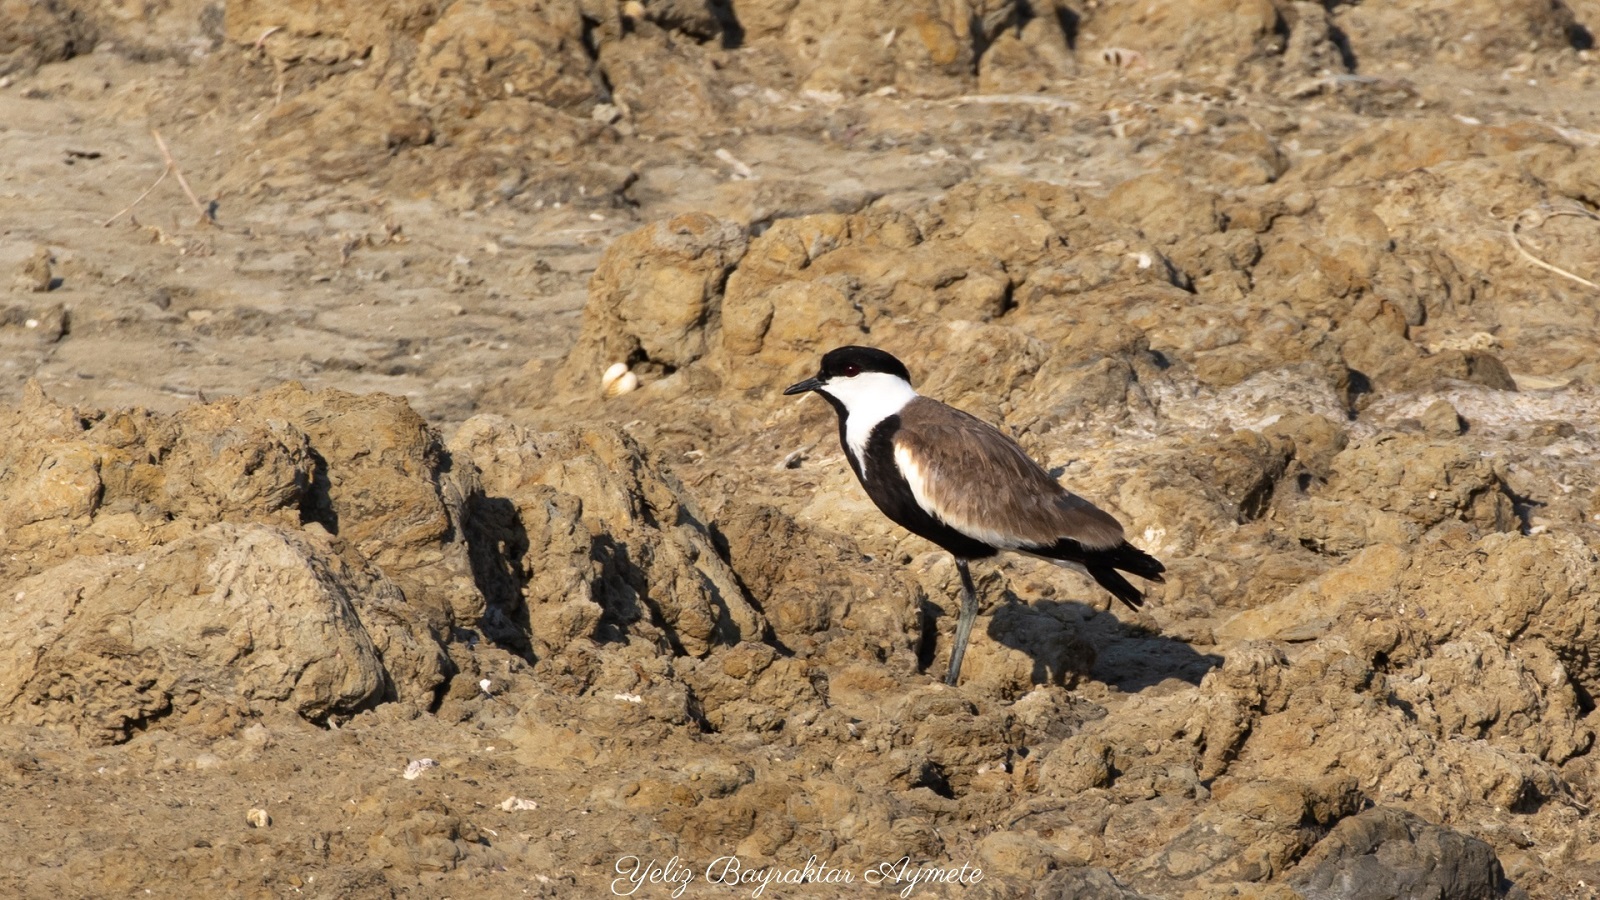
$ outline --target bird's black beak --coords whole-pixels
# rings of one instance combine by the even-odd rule
[[[818,378],[813,377],[792,385],[787,388],[783,391],[783,395],[791,395],[819,390],[823,384]]]

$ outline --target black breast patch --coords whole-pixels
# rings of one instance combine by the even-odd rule
[[[960,559],[980,559],[995,555],[998,550],[989,544],[976,540],[938,520],[918,504],[908,483],[900,471],[894,459],[894,436],[901,426],[900,416],[885,417],[870,433],[862,460],[856,461],[845,444],[845,452],[869,497],[888,518],[910,531],[942,547]],[[841,443],[844,437],[843,424],[841,420]]]

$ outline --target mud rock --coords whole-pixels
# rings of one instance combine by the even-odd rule
[[[1464,423],[1455,407],[1446,400],[1433,401],[1423,413],[1420,425],[1430,435],[1447,438],[1458,436],[1464,429]]]
[[[1006,28],[994,37],[978,61],[978,90],[987,93],[1024,93],[1042,91],[1052,84],[1077,73],[1078,65],[1058,13],[1049,8],[1035,9],[1019,5],[1020,28]]]
[[[728,280],[721,337],[730,381],[737,386],[753,386],[763,380],[755,372],[764,367],[758,360],[767,359],[797,367],[805,357],[814,356],[818,346],[834,341],[846,343],[866,330],[862,312],[852,303],[856,288],[854,278],[818,276],[813,263],[852,241],[854,234],[873,229],[865,220],[832,214],[781,221],[752,242],[750,252]],[[903,226],[890,232],[891,246],[909,247],[920,241],[920,235]]]
[[[1566,4],[1550,4],[1532,0],[1519,0],[1510,4],[1432,0],[1419,6],[1387,1],[1335,9],[1334,22],[1347,34],[1351,52],[1358,62],[1368,58],[1387,60],[1397,56],[1409,61],[1432,58],[1470,64],[1505,63],[1530,50],[1570,48],[1577,24]]]
[[[555,653],[577,638],[614,639],[637,634],[663,653],[703,657],[715,646],[762,638],[768,628],[764,617],[754,608],[706,529],[705,519],[672,476],[628,435],[614,428],[535,434],[496,417],[478,417],[463,425],[451,442],[451,455],[471,462],[484,473],[483,496],[516,509],[516,521],[501,521],[501,527],[522,530],[505,548],[514,552],[507,575],[525,587],[536,652]]]
[[[1587,663],[1571,660],[1573,617],[1584,618],[1596,600],[1585,587],[1573,602],[1573,571],[1593,555],[1577,544],[1495,534],[1445,557],[1462,559],[1479,549],[1487,553],[1483,564],[1466,564],[1460,573],[1411,571],[1404,556],[1376,547],[1311,583],[1346,598],[1349,606],[1330,605],[1298,591],[1276,604],[1241,615],[1226,633],[1237,633],[1247,619],[1269,627],[1253,631],[1294,640],[1326,631],[1318,622],[1357,622],[1362,610],[1396,602],[1391,613],[1349,630],[1350,639],[1321,637],[1288,668],[1265,666],[1247,679],[1264,688],[1262,708],[1270,714],[1254,726],[1239,762],[1255,758],[1250,746],[1261,740],[1263,748],[1288,740],[1315,758],[1322,752],[1278,729],[1279,715],[1269,712],[1286,698],[1291,710],[1312,698],[1295,696],[1292,686],[1310,677],[1400,699],[1421,716],[1404,722],[1374,708],[1346,712],[1338,729],[1358,729],[1338,737],[1326,731],[1312,745],[1343,746],[1349,753],[1374,753],[1371,783],[1386,797],[1423,777],[1381,750],[1371,741],[1398,729],[1411,735],[1389,739],[1436,748],[1463,768],[1411,795],[1441,813],[1485,800],[1511,807],[1558,790],[1552,765],[1592,745],[1593,735],[1567,698],[1595,679]],[[1484,684],[1502,710],[1494,724],[1482,723],[1466,693],[1456,700],[1427,686],[1437,676],[1449,684]],[[1571,612],[1511,645],[1506,625],[1554,598]],[[1559,669],[1547,669],[1535,681],[1546,686],[1538,698],[1485,672],[1537,672],[1545,659],[1563,660]],[[1267,623],[1296,608],[1299,634]],[[1459,745],[1443,739],[1462,730],[1484,734],[1484,740]],[[1529,554],[1551,554],[1542,571],[1522,568]],[[1466,592],[1466,583],[1491,585],[1490,594]],[[1394,674],[1381,677],[1366,660],[1375,660]],[[1452,610],[1449,622],[1435,619],[1444,607]],[[1402,612],[1397,597],[1407,596]]]
[[[1169,245],[1181,239],[1202,236],[1220,230],[1221,223],[1214,196],[1181,178],[1159,172],[1130,179],[1119,184],[1108,193],[1098,214],[1106,218],[1129,223],[1157,245]]]
[[[1518,525],[1503,477],[1490,459],[1450,444],[1432,444],[1428,439],[1385,436],[1377,440],[1360,443],[1334,457],[1327,487],[1313,491],[1311,501],[1295,511],[1295,526],[1300,539],[1326,552],[1345,553],[1377,541],[1405,542],[1409,537],[1448,520],[1459,520],[1490,531],[1510,531]]]
[[[1263,432],[1267,437],[1285,439],[1292,444],[1293,463],[1315,478],[1325,480],[1331,475],[1333,462],[1348,444],[1348,431],[1339,423],[1325,416],[1302,413],[1281,418],[1265,427]]]
[[[121,703],[97,703],[78,726],[105,738],[122,737],[133,724],[204,706],[203,699],[252,711],[277,702],[318,721],[391,698],[429,703],[447,668],[440,645],[453,623],[476,621],[484,612],[464,544],[456,535],[461,512],[459,479],[443,478],[437,438],[401,400],[329,392],[313,394],[293,384],[264,395],[192,407],[170,418],[134,411],[83,417],[35,393],[12,415],[4,480],[9,501],[3,538],[11,576],[54,583],[63,566],[82,566],[97,588],[62,586],[75,599],[54,613],[23,609],[18,614],[54,616],[56,628],[117,631],[133,610],[154,602],[185,636],[141,632],[102,650],[110,661],[55,659],[14,689],[12,702],[36,689],[46,703],[54,665],[108,672],[105,689]],[[203,674],[187,676],[170,644],[211,662]],[[264,654],[236,679],[231,666],[257,651]],[[146,660],[149,678],[123,671],[135,659]],[[237,614],[256,636],[246,640],[231,617]],[[10,651],[29,653],[25,630]],[[291,594],[279,599],[269,587],[281,582]],[[215,688],[200,692],[195,677]],[[168,579],[194,588],[170,589]]]
[[[1262,882],[1285,871],[1321,838],[1334,823],[1354,812],[1360,801],[1352,780],[1336,778],[1313,784],[1267,781],[1238,784],[1223,782],[1216,785],[1212,795],[1216,802],[1163,848],[1142,874],[1153,881],[1184,882],[1197,877],[1224,882]]]
[[[411,2],[375,7],[346,4],[309,4],[295,0],[246,0],[225,6],[223,28],[228,41],[249,47],[259,44],[263,51],[284,62],[336,63],[371,55],[381,66],[394,52],[396,43],[413,41],[441,12],[429,3]]]
[[[1517,389],[1516,382],[1503,362],[1493,354],[1481,351],[1451,350],[1425,357],[1413,368],[1410,383],[1417,387],[1430,387],[1453,381],[1460,381],[1479,384],[1500,390],[1513,391]]]
[[[281,415],[304,433],[326,466],[326,494],[319,488],[302,512],[305,517],[320,522],[351,543],[382,570],[419,606],[436,604],[439,621],[474,621],[483,614],[483,600],[474,583],[466,548],[458,533],[465,493],[472,488],[445,473],[443,445],[438,436],[401,398],[385,395],[358,396],[337,391],[313,393],[293,384],[263,395],[257,416]],[[225,404],[218,416],[230,412]]]
[[[1058,429],[1072,430],[1112,424],[1154,420],[1155,412],[1151,393],[1162,380],[1146,344],[1140,337],[1129,346],[1101,353],[1098,348],[1080,345],[1058,348],[1039,364],[1030,389],[1020,396],[1012,417],[1028,431],[1043,435]],[[1072,345],[1088,337],[1083,328],[1072,336]],[[1098,337],[1110,337],[1102,331]]]
[[[344,0],[71,0],[0,11],[0,188],[6,213],[0,293],[38,246],[57,248],[59,289],[0,303],[0,371],[21,403],[0,406],[0,687],[0,791],[18,864],[0,869],[0,896],[305,892],[335,896],[604,896],[624,855],[790,868],[814,854],[859,873],[886,860],[984,865],[985,882],[918,894],[1283,899],[1374,884],[1393,894],[1476,890],[1437,880],[1481,840],[1530,897],[1583,897],[1600,878],[1597,598],[1600,325],[1588,290],[1517,250],[1594,282],[1600,173],[1593,43],[1600,1],[1141,2],[568,0],[531,9],[496,0],[355,5]],[[1000,426],[1065,483],[1115,514],[1169,569],[1135,613],[1080,576],[1016,555],[978,565],[983,612],[962,685],[943,686],[957,584],[949,556],[884,520],[854,482],[825,403],[777,394],[840,343],[880,344],[905,358],[919,388]],[[195,227],[173,173],[130,209],[163,165],[141,122],[156,124],[220,227]],[[1420,816],[1334,852],[1345,834],[1391,812]],[[603,398],[600,374],[623,361],[640,389]],[[414,399],[277,388],[286,365],[321,386]],[[410,782],[400,770],[424,755],[440,763]],[[272,828],[246,829],[247,809],[269,810]],[[22,387],[32,375],[77,409]]]
[[[13,338],[22,336],[36,347],[57,342],[67,333],[69,320],[66,308],[62,303],[25,303],[0,306],[0,334],[5,334],[8,330]]]
[[[1281,53],[1284,48],[1282,33],[1286,31],[1276,5],[1264,0],[1211,0],[1185,9],[1152,7],[1132,2],[1101,3],[1083,25],[1087,44],[1097,52],[1101,48],[1125,48],[1142,54],[1155,67],[1230,72],[1244,61]]]
[[[509,95],[527,97],[559,109],[577,109],[594,100],[598,89],[589,73],[589,58],[582,47],[582,27],[577,6],[559,3],[533,8],[491,0],[452,4],[424,33],[418,47],[418,60],[411,70],[410,96],[428,104],[481,102]]]
[[[1162,460],[1147,475],[1133,480],[1118,466],[1102,463],[1094,473],[1095,482],[1078,481],[1078,490],[1119,510],[1126,525],[1136,536],[1146,523],[1159,523],[1161,551],[1170,555],[1184,554],[1234,532],[1239,525],[1258,519],[1267,511],[1287,470],[1292,451],[1290,443],[1243,430],[1222,438],[1197,438],[1193,436],[1152,448],[1146,459]]]
[[[13,291],[21,293],[42,293],[51,290],[54,281],[52,267],[55,262],[54,254],[46,247],[40,247],[19,268],[11,286]]]
[[[1112,820],[1139,822],[1145,840],[1138,884],[1163,894],[1173,885],[1254,883],[1283,878],[1335,824],[1358,809],[1364,796],[1381,805],[1397,803],[1446,823],[1476,816],[1484,804],[1532,812],[1561,804],[1560,762],[1592,746],[1592,729],[1571,699],[1588,690],[1591,665],[1571,659],[1578,623],[1592,617],[1596,599],[1582,572],[1595,556],[1579,541],[1495,535],[1450,546],[1442,533],[1425,566],[1413,570],[1410,558],[1390,548],[1373,548],[1317,580],[1327,594],[1292,596],[1270,607],[1290,628],[1272,625],[1265,609],[1244,614],[1217,638],[1235,649],[1194,688],[1132,698],[1113,716],[1087,721],[1043,762],[1040,787],[1088,799],[1103,791],[1125,799]],[[1146,824],[1137,805],[1154,796],[1165,806],[1197,799],[1203,824],[1173,825],[1170,811]],[[1536,634],[1517,631],[1532,609],[1566,609]],[[1291,659],[1274,643],[1240,639],[1265,634],[1299,645]],[[1365,774],[1359,783],[1327,776],[1348,772],[1356,759]],[[1315,798],[1290,801],[1293,791],[1320,784]],[[1282,822],[1251,833],[1241,822]],[[1413,763],[1422,758],[1433,760],[1426,772]],[[1047,816],[1031,827],[1052,827]]]
[[[1033,895],[1037,900],[1063,900],[1067,898],[1081,898],[1085,900],[1146,900],[1148,895],[1139,893],[1126,885],[1108,870],[1101,868],[1069,868],[1049,873],[1037,886]]]
[[[818,215],[780,221],[756,239],[729,279],[723,312],[720,354],[711,358],[731,386],[744,389],[765,382],[772,367],[796,373],[834,345],[859,342],[870,331],[886,346],[901,340],[908,346],[931,338],[959,345],[969,324],[992,322],[1007,314],[1011,303],[1039,316],[1040,326],[1069,306],[1076,315],[1052,328],[1088,344],[1094,332],[1066,327],[1081,323],[1081,309],[1101,301],[1133,306],[1110,287],[1125,278],[1162,281],[1161,255],[1152,248],[1142,256],[1132,249],[1151,246],[1123,228],[1116,229],[1128,239],[1108,243],[1102,233],[1089,254],[1068,249],[1095,232],[1094,224],[1080,217],[1086,209],[1071,190],[1034,181],[967,184],[913,216],[877,207],[855,215]],[[1027,342],[1014,328],[972,332],[990,335],[979,344],[1016,345]],[[1062,296],[1107,287],[1089,302],[1071,302]],[[1104,317],[1109,322],[1123,310],[1112,307]],[[954,326],[945,330],[928,326],[942,320]]]
[[[779,730],[803,712],[814,715],[820,710],[822,698],[812,680],[813,667],[799,659],[779,657],[776,649],[766,644],[743,643],[692,669],[687,676],[708,722],[719,731],[758,732]]]
[[[571,388],[591,384],[597,394],[601,372],[614,362],[645,363],[659,373],[690,364],[706,353],[709,332],[715,328],[721,316],[723,286],[729,272],[745,253],[748,242],[738,225],[703,214],[687,214],[634,231],[609,246],[589,286],[591,300],[585,307],[583,332],[563,368],[562,382]]]
[[[712,40],[723,33],[725,19],[730,18],[728,4],[714,0],[651,0],[643,8],[643,19],[665,29],[678,32],[700,41]],[[625,16],[631,13],[624,11]]]
[[[0,710],[7,721],[70,725],[94,741],[125,740],[131,731],[164,717],[197,714],[220,704],[255,712],[280,703],[310,720],[350,713],[393,696],[396,688],[362,615],[386,633],[384,643],[416,663],[430,638],[395,616],[404,598],[372,572],[352,569],[324,536],[257,525],[218,524],[189,537],[143,553],[79,558],[17,584],[17,603],[8,606]],[[427,671],[407,671],[409,694],[426,693],[443,679],[436,646]]]
[[[233,420],[219,429],[208,428],[213,411],[198,407],[174,424],[175,440],[163,467],[163,507],[181,516],[202,519],[213,518],[235,521],[276,521],[286,525],[299,525],[302,507],[316,503],[310,495],[319,470],[318,459],[306,435],[283,420],[269,418],[245,424],[239,421],[236,409],[225,412],[223,418]]]
[[[388,810],[389,825],[370,841],[370,850],[390,865],[413,874],[420,872],[448,872],[467,856],[464,845],[477,835],[443,804],[437,801],[408,797],[397,800]]]
[[[963,682],[995,696],[1017,697],[1041,685],[1070,685],[1093,670],[1097,652],[1092,644],[1081,637],[1084,627],[1084,616],[1074,605],[1044,602],[1036,604],[1008,603],[995,610],[991,617],[981,617],[974,631],[989,638],[976,653],[970,650],[963,668]],[[948,652],[936,658],[931,670],[937,672],[948,666]],[[953,640],[953,635],[941,639],[941,647],[949,648]],[[952,605],[949,618],[954,619],[958,610]]]
[[[103,504],[136,513],[149,503],[170,514],[202,521],[245,520],[287,523],[315,522],[349,542],[384,571],[440,629],[452,620],[471,621],[482,615],[482,598],[473,582],[465,545],[457,535],[465,487],[443,472],[443,449],[435,432],[400,398],[381,395],[359,396],[338,391],[312,393],[293,383],[264,394],[192,407],[167,420],[144,420],[122,414],[98,425],[85,436],[102,447]],[[146,453],[161,461],[158,466],[146,461]]]
[[[596,101],[599,90],[583,45],[583,25],[577,4],[550,4],[532,8],[502,0],[468,0],[450,4],[423,34],[417,49],[417,60],[410,70],[409,91],[414,101],[430,106],[443,104],[474,105],[509,96],[526,97],[555,108],[586,113],[586,107]]]
[[[803,656],[820,652],[827,663],[840,663],[853,658],[874,658],[905,667],[907,672],[914,661],[914,644],[920,632],[916,620],[920,592],[905,579],[902,567],[864,557],[848,535],[821,529],[766,505],[735,505],[722,509],[717,524],[727,542],[728,560],[751,595],[763,598],[762,608],[780,645]]]
[[[978,69],[979,54],[1008,27],[1019,23],[1021,4],[1003,1],[982,5],[974,13],[920,0],[908,3],[875,0],[836,8],[802,3],[792,8],[782,32],[799,65],[804,67],[803,87],[810,90],[864,93],[891,85],[917,94],[948,95],[962,89]],[[761,4],[770,10],[758,20],[758,27],[770,28],[774,4]]]
[[[1378,807],[1343,820],[1312,850],[1291,875],[1290,882],[1310,900],[1376,900],[1382,898],[1450,897],[1465,900],[1492,900],[1510,897],[1527,897],[1526,893],[1509,885],[1492,847],[1482,841],[1393,808]]]
[[[727,106],[727,94],[713,65],[696,51],[679,49],[670,42],[628,38],[602,44],[598,66],[612,90],[611,101],[626,111],[631,123],[645,133],[663,137],[698,134],[703,128],[703,123],[723,119]]]
[[[31,3],[26,0],[7,0],[0,8],[0,77],[35,71],[42,65],[91,51],[97,39],[97,29],[81,11],[50,4]]]
[[[426,143],[434,137],[434,125],[423,112],[411,106],[373,78],[358,75],[350,79],[328,79],[309,91],[275,107],[265,119],[259,152],[244,153],[220,181],[221,190],[254,193],[351,178],[374,172],[397,150]]]

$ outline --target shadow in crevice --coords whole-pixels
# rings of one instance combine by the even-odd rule
[[[782,657],[791,658],[797,654],[776,633],[767,617],[764,600],[750,587],[735,560],[731,542],[719,523],[710,520],[701,526],[706,533],[717,556],[727,567],[744,600],[768,622],[762,633],[758,635],[740,635],[741,640],[753,640],[773,646]],[[700,525],[697,519],[686,512],[681,515],[681,520]]]
[[[486,609],[481,625],[484,636],[496,645],[534,663],[529,612],[524,591],[529,576],[522,566],[529,549],[529,538],[516,505],[509,498],[488,496],[475,490],[467,499],[462,525],[475,585],[484,598]]]
[[[770,623],[757,634],[741,633],[736,623],[734,612],[716,579],[698,564],[695,569],[716,613],[716,618],[712,638],[715,643],[735,644],[741,641],[758,641],[772,644],[787,656],[793,654],[773,636]],[[691,531],[704,535],[715,558],[726,567],[738,595],[736,599],[765,616],[765,610],[740,577],[731,557],[728,542],[714,522],[703,521],[685,505],[679,504],[673,525],[677,527],[687,526]]]
[[[1347,368],[1345,389],[1346,411],[1349,420],[1353,421],[1358,417],[1360,408],[1369,400],[1376,390],[1369,376],[1357,370]]]
[[[1571,48],[1578,51],[1584,51],[1594,49],[1595,45],[1594,34],[1583,24],[1574,20],[1566,27],[1566,35]]]
[[[311,479],[302,494],[299,509],[300,525],[317,522],[331,535],[339,534],[339,518],[331,498],[331,484],[328,474],[327,460],[313,448],[309,448],[312,465]]]
[[[1064,4],[1056,6],[1055,12],[1067,46],[1070,50],[1077,52],[1081,20],[1079,15]]]
[[[649,596],[649,581],[645,572],[633,558],[628,542],[617,539],[609,533],[601,532],[590,537],[590,558],[600,565],[600,575],[595,598],[602,606],[602,616],[593,638],[600,643],[626,643],[635,625],[643,619],[660,624],[669,648],[673,654],[684,655],[684,650],[676,634],[667,622],[659,607]]]
[[[1513,513],[1517,517],[1518,530],[1520,534],[1527,535],[1532,533],[1532,517],[1535,510],[1546,505],[1544,502],[1517,493],[1508,485],[1503,483],[1498,487],[1510,501]]]

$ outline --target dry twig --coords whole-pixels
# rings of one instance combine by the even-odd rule
[[[265,30],[260,36],[254,44],[253,50],[257,52],[264,52],[266,39],[276,32],[283,29],[283,25],[273,25]]]
[[[154,183],[129,205],[103,222],[101,227],[108,227],[119,218],[128,213],[152,192],[165,178],[171,169],[165,167]]]
[[[156,129],[151,128],[151,132],[165,160],[168,169],[172,171],[179,183],[199,214],[201,223],[213,223],[214,219],[210,212],[200,201],[191,188],[171,154],[164,140]]]
[[[1600,217],[1585,210],[1569,208],[1541,209],[1530,207],[1519,212],[1512,220],[1508,229],[1508,234],[1515,249],[1525,258],[1537,266],[1560,275],[1592,289],[1600,290],[1600,285],[1569,271],[1546,262],[1535,256],[1523,246],[1519,234],[1524,219],[1529,218],[1529,227],[1537,227],[1550,218],[1567,215],[1600,221]]]
[[[130,204],[103,222],[101,227],[108,227],[119,218],[129,213],[152,192],[169,174],[174,174],[199,214],[201,223],[213,224],[215,220],[209,209],[201,203],[187,182],[163,139],[157,130],[152,128],[151,132],[164,158],[165,166],[155,182]]]

